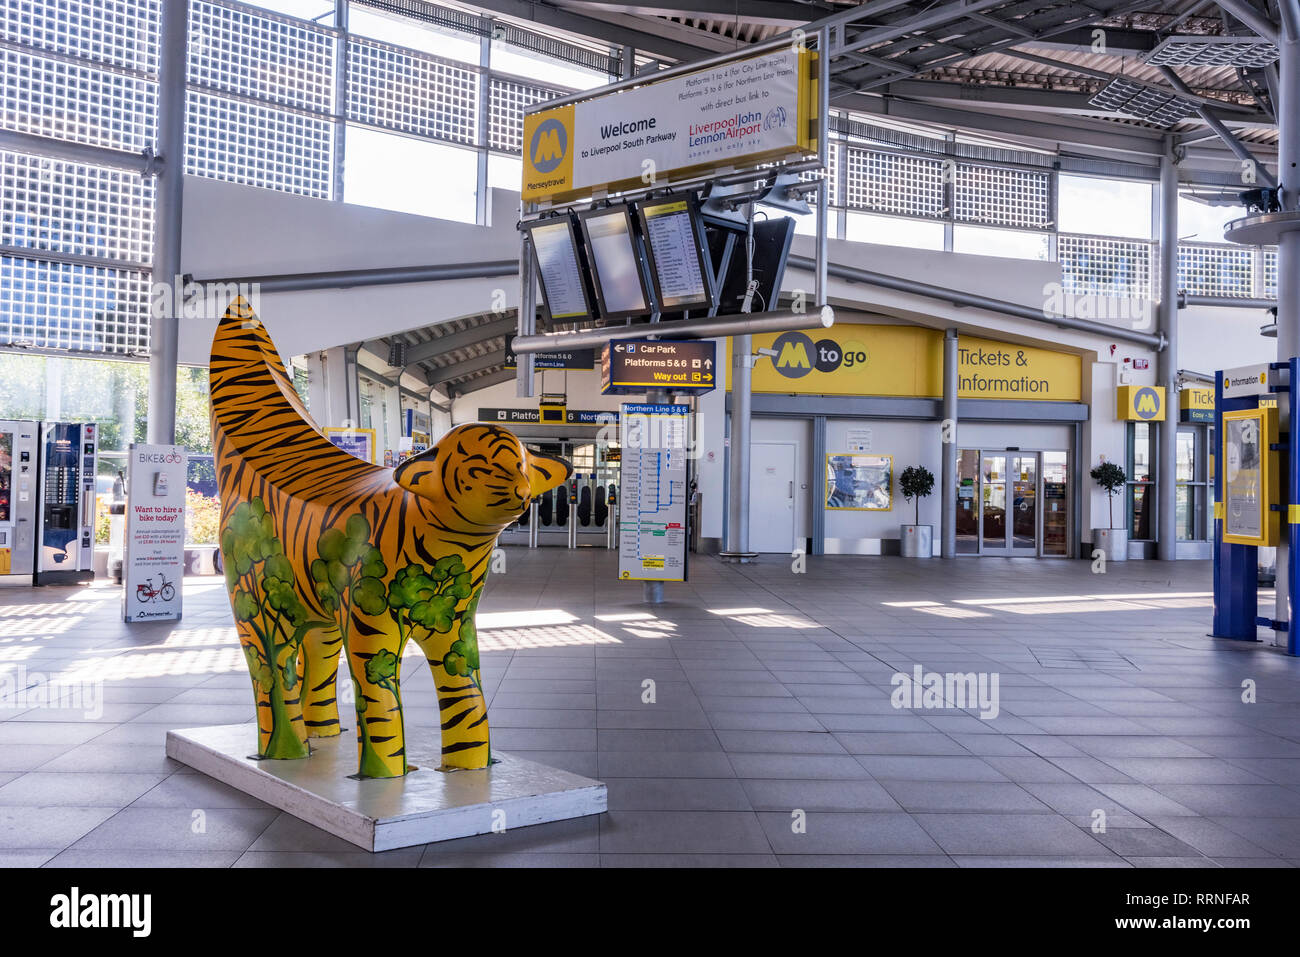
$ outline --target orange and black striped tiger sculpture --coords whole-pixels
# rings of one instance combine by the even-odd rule
[[[210,364],[211,417],[220,500],[221,557],[239,638],[251,674],[257,709],[259,757],[287,759],[309,757],[308,738],[335,736],[342,732],[336,690],[340,657],[351,675],[361,777],[396,777],[408,772],[400,687],[402,654],[407,642],[415,639],[432,667],[439,700],[443,769],[487,767],[490,762],[489,728],[481,681],[475,614],[497,535],[538,495],[565,482],[570,470],[566,462],[529,452],[510,431],[477,423],[454,428],[428,450],[391,469],[372,465],[331,444],[311,422],[266,331],[244,299],[236,299],[216,329]]]

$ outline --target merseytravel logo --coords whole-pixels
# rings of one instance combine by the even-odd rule
[[[815,342],[804,333],[793,331],[784,333],[775,340],[771,348],[776,352],[773,362],[776,371],[786,378],[799,379],[813,371],[830,374],[841,368],[851,369],[857,366],[865,366],[869,359],[867,349],[857,342],[846,342],[842,344],[832,339],[823,339]]]
[[[563,161],[568,151],[568,133],[564,126],[558,119],[550,118],[539,124],[533,134],[530,146],[531,165],[540,173],[546,174],[553,172]]]
[[[533,201],[564,195],[573,186],[575,154],[580,153],[574,131],[574,106],[568,105],[525,116],[523,134],[522,195],[526,200]]]
[[[1160,398],[1158,393],[1151,387],[1140,388],[1134,398],[1134,411],[1139,418],[1146,420],[1152,419],[1160,413]]]

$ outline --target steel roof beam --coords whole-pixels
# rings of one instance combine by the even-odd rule
[[[453,363],[446,366],[433,369],[426,375],[430,387],[451,382],[477,373],[496,369],[504,363],[505,353],[502,349],[466,361]]]
[[[407,363],[426,362],[438,356],[461,349],[471,347],[482,342],[507,335],[513,332],[516,325],[515,310],[510,310],[510,314],[506,317],[449,334],[435,337],[429,341],[418,345],[407,346]]]

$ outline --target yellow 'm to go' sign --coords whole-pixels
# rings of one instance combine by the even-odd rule
[[[1122,421],[1164,421],[1166,417],[1165,402],[1165,388],[1160,386],[1134,386],[1118,386],[1116,400],[1117,418]]]

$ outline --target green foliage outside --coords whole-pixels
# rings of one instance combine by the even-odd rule
[[[208,496],[187,488],[186,493],[186,543],[196,545],[209,545],[218,543],[220,513],[220,506],[217,498]]]
[[[0,357],[0,418],[92,422],[97,423],[101,450],[125,451],[132,442],[145,442],[148,405],[148,364],[143,362],[2,353]],[[208,374],[205,368],[184,366],[177,369],[176,443],[193,453],[211,453]]]
[[[307,757],[308,749],[292,725],[286,703],[288,694],[296,689],[303,637],[313,628],[326,627],[330,623],[310,620],[306,609],[297,596],[293,568],[274,532],[273,520],[260,497],[236,506],[220,539],[227,588],[231,594],[235,619],[248,624],[262,643],[261,650],[249,644],[244,650],[254,682],[271,699],[272,729],[265,756],[273,758]]]

